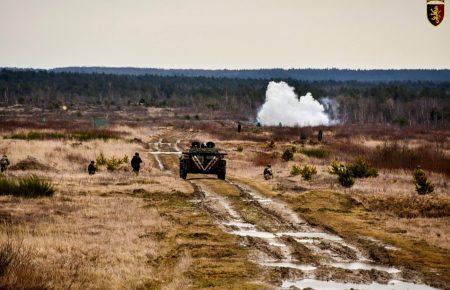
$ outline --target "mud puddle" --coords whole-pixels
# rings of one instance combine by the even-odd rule
[[[401,270],[396,268],[377,264],[366,257],[355,247],[347,243],[339,236],[325,232],[311,226],[299,217],[283,203],[260,195],[244,185],[229,182],[241,191],[243,202],[257,203],[256,209],[270,213],[273,217],[290,224],[291,231],[273,231],[261,230],[260,226],[246,221],[232,205],[231,201],[227,198],[211,191],[199,181],[193,181],[205,197],[200,202],[212,212],[221,226],[229,233],[242,237],[248,241],[243,243],[256,252],[256,262],[265,267],[292,270],[294,274],[290,275],[288,280],[281,281],[281,288],[297,287],[301,289],[309,287],[316,289],[397,289],[435,289],[428,286],[400,281]],[[316,270],[320,267],[344,273],[338,280],[347,282],[345,283],[334,281],[323,281],[316,279]],[[364,272],[378,273],[387,278],[388,284],[382,284],[375,282],[376,278],[367,278]],[[301,255],[309,251],[312,255],[306,259]],[[296,271],[301,271],[301,277],[295,276]]]
[[[312,279],[304,279],[296,281],[284,281],[281,288],[286,288],[295,287],[301,289],[308,288],[306,289],[337,290],[359,289],[364,290],[411,290],[435,290],[435,288],[430,287],[426,285],[417,284],[405,282],[397,280],[391,280],[386,284],[382,284],[374,282],[370,284],[343,283],[331,281],[324,281]]]
[[[180,142],[181,141],[177,140],[176,143],[173,143],[163,142],[163,139],[159,139],[158,142],[153,143],[155,150],[156,151],[148,152],[148,153],[152,155],[156,161],[160,170],[162,171],[166,170],[166,168],[161,160],[160,155],[178,155],[182,154],[178,146]],[[162,152],[161,149],[165,149]]]

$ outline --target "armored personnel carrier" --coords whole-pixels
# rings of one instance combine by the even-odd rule
[[[190,149],[186,152],[182,152],[180,159],[180,178],[186,179],[188,173],[195,174],[215,174],[220,179],[224,180],[226,175],[226,161],[223,157],[228,154],[219,151],[215,146],[214,142],[208,142],[205,144],[196,141],[192,143]]]

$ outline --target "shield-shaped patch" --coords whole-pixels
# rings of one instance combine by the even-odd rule
[[[445,13],[445,5],[444,0],[427,0],[427,17],[430,22],[431,23],[435,26],[437,26],[442,23]]]

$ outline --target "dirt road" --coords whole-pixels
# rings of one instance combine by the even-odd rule
[[[200,193],[200,198],[192,201],[200,208],[212,216],[225,232],[239,237],[240,245],[248,250],[250,260],[263,268],[273,272],[273,279],[266,281],[276,287],[286,288],[295,287],[299,288],[330,289],[436,289],[422,284],[415,284],[415,279],[407,276],[402,269],[376,263],[365,255],[364,249],[359,249],[338,236],[317,227],[312,226],[302,219],[286,204],[279,200],[267,196],[250,186],[240,181],[238,176],[224,181],[212,177],[190,175],[187,181],[193,185]],[[175,174],[177,170],[176,165],[179,151],[178,142],[170,143],[161,139],[155,143],[156,151],[152,152],[159,170],[171,170]]]

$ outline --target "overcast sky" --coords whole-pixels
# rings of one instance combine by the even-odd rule
[[[325,68],[329,67],[350,68],[450,68],[450,14],[438,28],[430,24],[426,16],[426,0],[420,0],[198,0],[0,0],[0,66],[46,68],[66,66],[120,66],[182,68]]]

